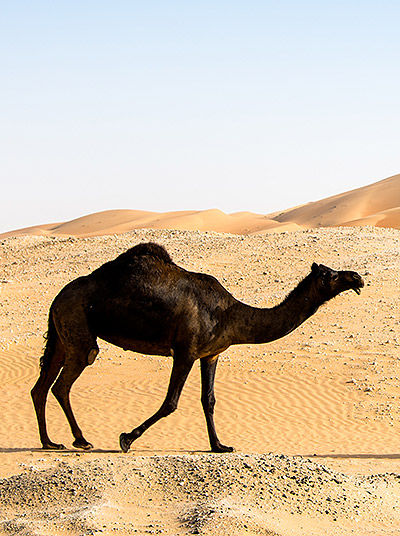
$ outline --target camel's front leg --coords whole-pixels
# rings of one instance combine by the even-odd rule
[[[223,445],[218,439],[213,418],[215,402],[214,387],[215,374],[218,360],[218,356],[210,358],[201,358],[201,365],[202,392],[201,399],[206,420],[211,450],[214,452],[230,452],[235,451],[233,447]]]
[[[187,358],[183,361],[179,360],[180,355],[176,355],[174,361],[167,393],[165,400],[158,411],[148,419],[129,433],[122,433],[120,436],[120,446],[123,452],[128,452],[130,445],[146,431],[152,425],[162,418],[167,416],[177,409],[178,401],[184,385],[190,371],[193,365],[193,359]]]

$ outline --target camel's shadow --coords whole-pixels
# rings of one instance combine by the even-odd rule
[[[94,449],[87,451],[72,449],[53,450],[49,449],[48,450],[37,447],[38,448],[23,447],[19,448],[15,447],[14,448],[10,447],[11,448],[0,448],[0,454],[13,453],[24,453],[22,452],[39,453],[48,454],[52,453],[57,455],[70,454],[78,454],[101,453],[121,453],[121,450]]]
[[[32,453],[53,454],[58,456],[75,454],[76,455],[107,454],[120,454],[126,456],[120,449],[104,449],[96,448],[89,450],[66,449],[60,450],[48,450],[37,447],[23,447],[19,448],[15,447],[0,447],[0,454],[21,453]],[[301,454],[295,455],[296,457],[309,458],[316,460],[323,459],[357,459],[395,460],[400,459],[400,453],[379,454],[371,453],[340,453],[318,454]],[[180,449],[166,450],[140,449],[129,451],[128,455],[144,456],[157,455],[155,456],[170,455],[179,455],[210,454],[214,456],[219,454],[213,453],[209,450],[188,450]],[[277,456],[282,453],[276,453]],[[254,456],[258,455],[256,452]]]
[[[23,447],[19,448],[15,447],[3,448],[0,447],[0,454],[19,453],[33,453],[52,454],[60,456],[67,454],[83,455],[98,454],[125,454],[119,449],[102,449],[98,448],[87,450],[68,449],[54,450],[50,449]],[[211,454],[211,451],[201,450],[192,451],[175,449],[173,450],[165,450],[159,451],[151,449],[142,449],[138,450],[132,450],[127,454],[143,456],[144,455],[167,455],[176,454],[180,455],[185,454],[203,454],[207,453]]]
[[[395,459],[400,459],[400,454],[393,453],[391,454],[384,454],[362,453],[347,454],[333,453],[328,454],[310,454],[298,455],[303,458],[324,459],[375,459],[379,460],[380,459],[384,460]]]

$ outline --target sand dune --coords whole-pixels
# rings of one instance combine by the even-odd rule
[[[217,209],[197,211],[180,211],[160,213],[136,210],[109,210],[83,216],[67,222],[39,225],[3,233],[0,237],[15,236],[27,234],[51,236],[75,236],[86,237],[102,235],[119,234],[136,229],[166,229],[211,231],[244,235],[288,231],[331,226],[360,226],[371,225],[381,227],[400,228],[400,174],[361,188],[297,207],[267,215],[244,212],[227,214]]]
[[[294,222],[306,228],[318,227],[364,225],[375,225],[383,227],[400,228],[400,174],[364,187],[347,192],[281,212],[273,217],[273,221],[284,222]]]
[[[132,210],[114,210],[104,211],[84,216],[64,223],[40,225],[4,233],[0,237],[14,236],[27,234],[55,236],[76,236],[85,237],[115,234],[120,234],[131,230],[144,228],[210,231],[239,234],[249,234],[274,231],[278,229],[282,231],[289,231],[301,228],[297,224],[289,222],[277,222],[265,216],[246,212],[240,212],[232,214],[227,214],[217,209],[199,211],[182,211],[161,213]]]

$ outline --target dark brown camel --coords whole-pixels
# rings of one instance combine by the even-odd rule
[[[45,407],[48,392],[53,383],[52,391],[66,414],[74,439],[73,446],[88,450],[93,446],[84,438],[72,412],[69,397],[71,387],[87,365],[92,365],[98,353],[97,337],[124,349],[151,355],[173,356],[173,365],[166,398],[156,413],[129,433],[121,433],[120,448],[127,453],[132,442],[139,437],[152,425],[175,410],[184,384],[195,361],[200,358],[202,385],[201,399],[206,420],[211,450],[215,452],[230,452],[234,448],[225,446],[218,439],[213,418],[215,401],[214,392],[214,378],[219,354],[233,344],[264,343],[280,338],[291,332],[317,311],[320,306],[343,291],[352,289],[359,294],[364,284],[360,275],[351,271],[336,271],[322,265],[313,264],[310,272],[281,304],[269,309],[256,308],[237,301],[213,276],[188,271],[176,265],[163,247],[153,243],[139,244],[86,276],[80,277],[65,286],[53,301],[49,314],[47,341],[41,363],[40,377],[31,392],[36,412],[42,446],[46,449],[61,449],[65,447],[51,441],[46,430]]]

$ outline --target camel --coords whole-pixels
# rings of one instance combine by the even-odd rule
[[[120,434],[120,448],[127,453],[132,443],[156,422],[176,410],[182,389],[195,361],[200,359],[202,388],[201,401],[206,421],[211,452],[232,452],[233,447],[223,445],[218,438],[214,422],[214,381],[219,354],[232,345],[248,343],[266,343],[288,335],[318,310],[321,305],[344,291],[352,289],[358,294],[364,283],[360,275],[352,271],[337,271],[320,264],[313,263],[311,271],[281,303],[271,308],[257,308],[238,301],[211,275],[187,271],[174,263],[164,247],[151,242],[137,245],[85,276],[77,278],[65,286],[54,299],[49,311],[47,341],[40,361],[41,367],[39,377],[31,392],[37,418],[41,443],[44,449],[64,449],[64,445],[51,442],[46,429],[45,406],[50,387],[65,414],[74,437],[73,447],[89,450],[93,447],[84,437],[75,419],[69,400],[70,388],[86,367],[93,364],[99,351],[97,337],[124,349],[150,355],[172,356],[173,362],[169,385],[165,399],[157,412],[130,432]]]

